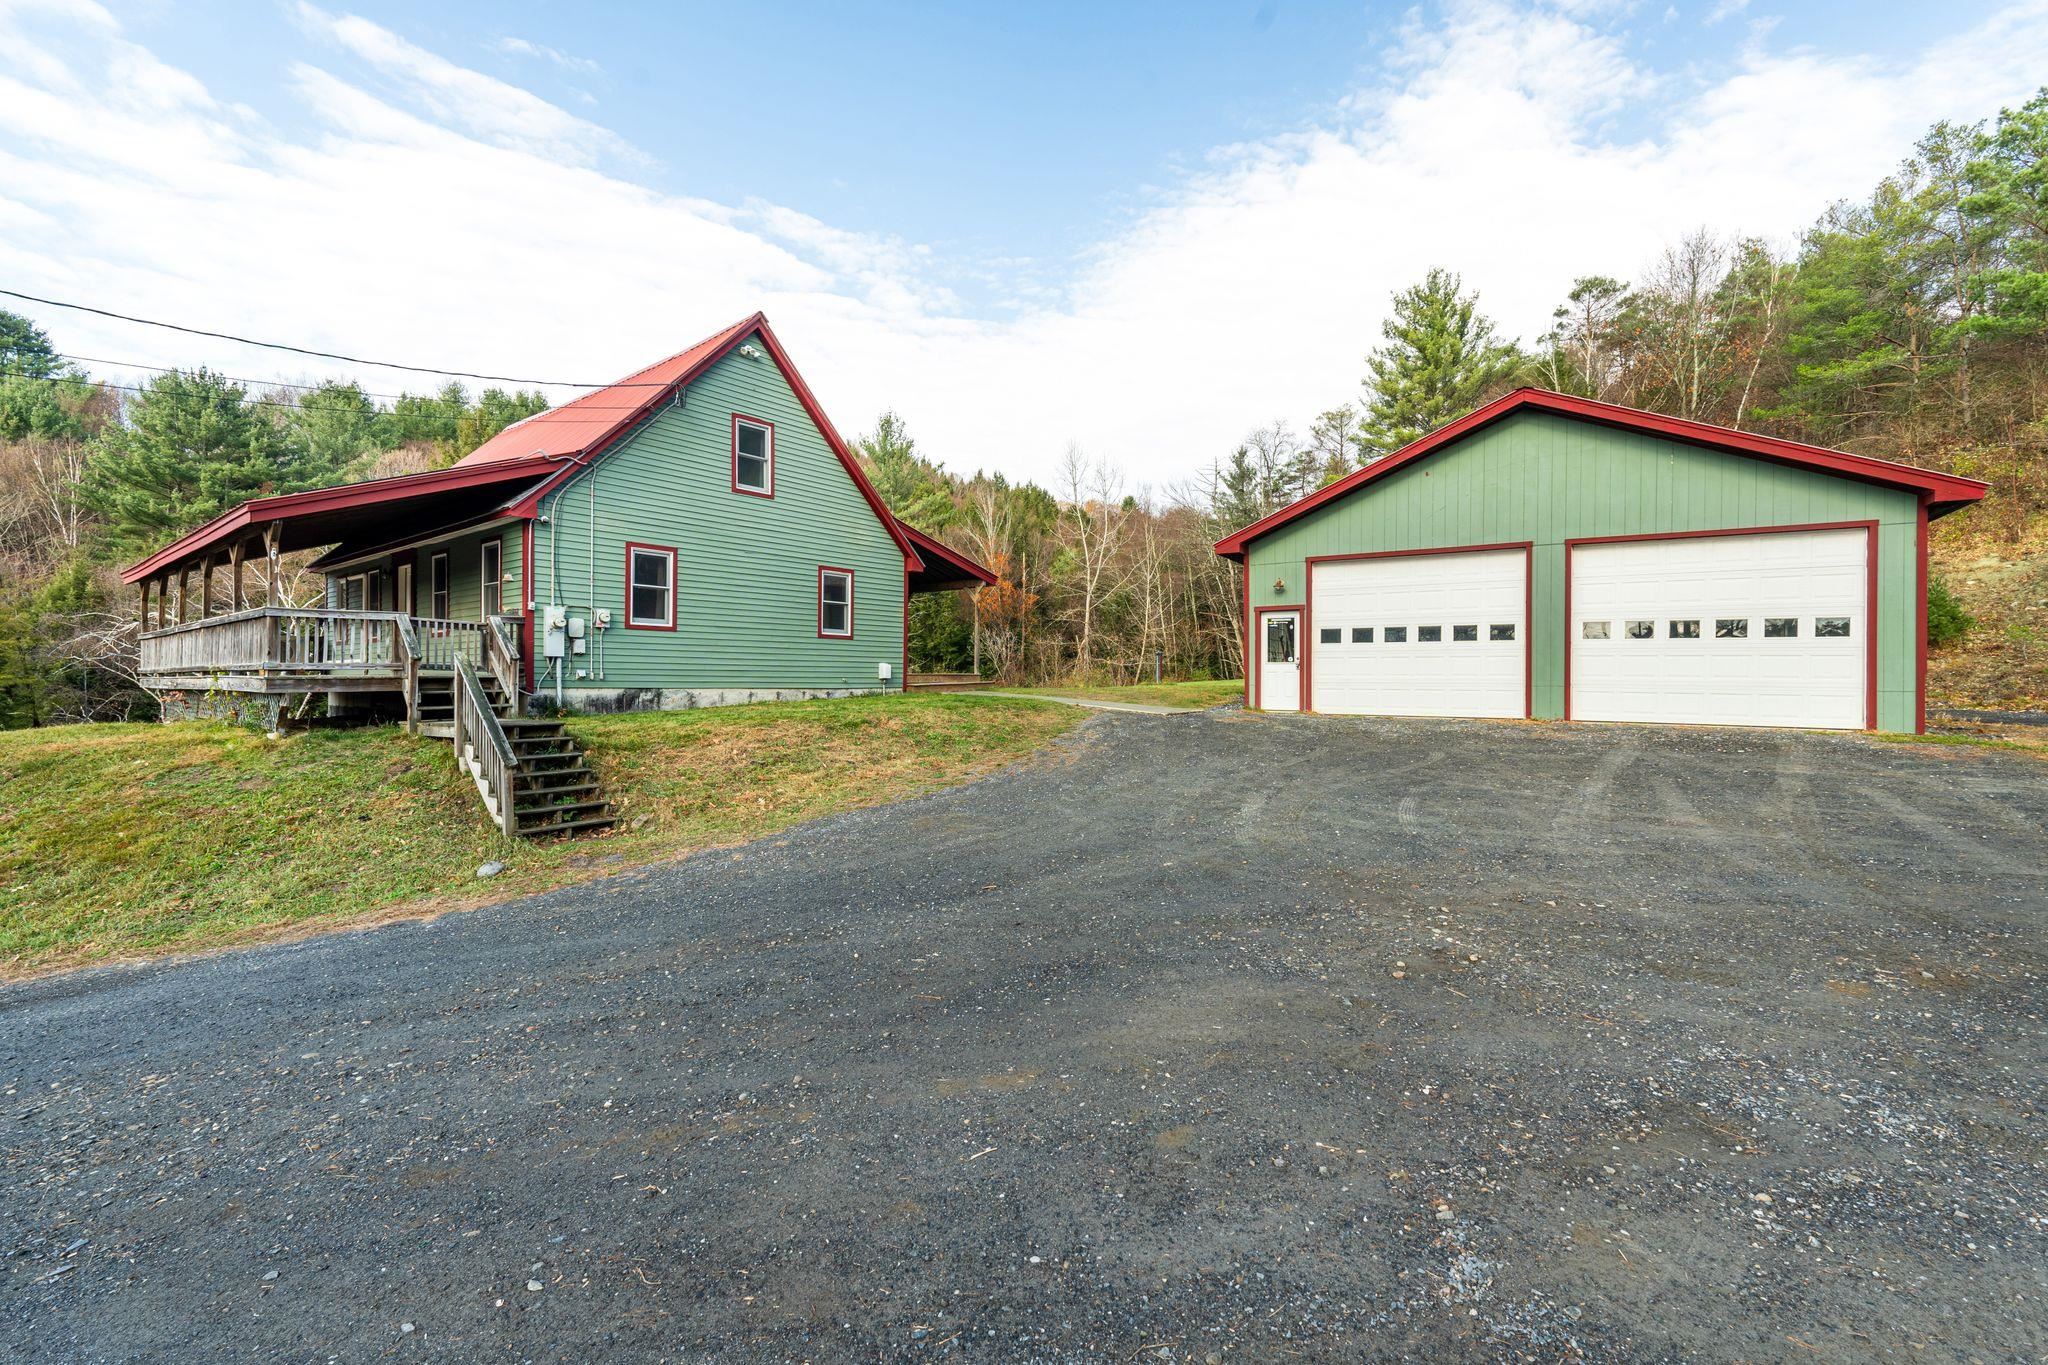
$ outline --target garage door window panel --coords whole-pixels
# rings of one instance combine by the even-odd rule
[[[1799,620],[1795,617],[1765,619],[1764,638],[1781,639],[1797,638],[1799,634]]]
[[[1389,626],[1384,628],[1383,635],[1384,641],[1388,643],[1407,643],[1407,628],[1403,626]]]
[[[1429,643],[1442,642],[1442,626],[1423,626],[1418,628],[1417,637],[1418,642]]]
[[[1589,621],[1582,622],[1582,638],[1588,640],[1608,640],[1610,636],[1610,621]]]
[[[1319,642],[1323,644],[1337,644],[1342,642],[1342,629],[1326,627],[1319,629]]]
[[[1372,643],[1374,639],[1374,628],[1366,627],[1353,627],[1351,634],[1352,643]]]
[[[1696,619],[1674,619],[1669,622],[1669,637],[1673,639],[1700,639],[1700,621]]]
[[[1478,638],[1478,630],[1476,625],[1454,625],[1452,629],[1452,637],[1454,642],[1476,642]]]
[[[1815,620],[1815,637],[1829,639],[1849,638],[1851,634],[1850,618],[1842,617],[1822,617]]]
[[[1715,635],[1716,639],[1747,639],[1749,634],[1749,623],[1747,618],[1721,618],[1716,620]]]
[[[1516,637],[1516,626],[1512,624],[1494,624],[1489,627],[1489,640],[1493,642],[1513,642]]]

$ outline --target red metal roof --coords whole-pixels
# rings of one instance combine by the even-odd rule
[[[1513,413],[1528,409],[1639,431],[1683,442],[1913,491],[1929,504],[1929,516],[1939,516],[1982,498],[1990,486],[1980,481],[1911,466],[1534,388],[1522,388],[1496,399],[1446,426],[1216,542],[1216,554],[1239,559],[1254,540],[1311,511],[1387,475]]]
[[[558,458],[585,453],[622,428],[629,426],[669,396],[675,386],[686,381],[756,326],[765,325],[765,316],[757,313],[676,354],[623,378],[618,382],[511,425],[457,462],[460,467],[544,455]]]
[[[132,584],[210,549],[233,542],[270,523],[279,522],[282,533],[280,548],[287,551],[340,541],[364,529],[389,507],[406,503],[423,518],[442,521],[477,507],[494,507],[560,469],[559,463],[547,458],[504,460],[478,468],[461,466],[249,500],[231,509],[123,571],[122,580]]]

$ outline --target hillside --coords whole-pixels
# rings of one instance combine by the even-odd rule
[[[1929,658],[1929,706],[2008,710],[2048,710],[2048,518],[2038,518],[2017,541],[1973,533],[1968,524],[1935,538],[1930,547],[1930,569],[1945,579],[1976,623],[1963,643],[1932,651]]]
[[[498,835],[444,742],[408,736],[394,727],[316,732],[272,740],[246,729],[214,724],[70,726],[0,733],[0,979],[112,958],[204,948],[462,907],[564,884],[620,868],[761,837],[804,820],[960,782],[1026,755],[1081,722],[1086,713],[1042,702],[926,694],[572,719],[570,730],[590,752],[622,825],[606,838],[510,842]],[[480,882],[477,868],[490,859],[505,864],[500,875]]]

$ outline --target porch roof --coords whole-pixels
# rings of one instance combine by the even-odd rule
[[[132,584],[244,541],[273,525],[277,527],[277,548],[282,552],[346,543],[382,542],[490,514],[558,471],[560,461],[538,457],[446,469],[248,500],[122,571],[123,582]]]
[[[962,553],[947,546],[933,537],[899,521],[898,525],[911,543],[921,564],[909,571],[908,588],[913,594],[986,585],[995,583],[995,574]]]

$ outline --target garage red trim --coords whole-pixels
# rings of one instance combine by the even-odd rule
[[[1573,551],[1577,546],[1614,543],[1747,536],[1769,534],[1862,529],[1866,535],[1865,730],[1876,730],[1877,702],[1878,572],[1878,522],[1874,520],[1850,521],[1573,538],[1564,541],[1564,683],[1563,720],[1572,721],[1572,673],[1573,642],[1572,621]],[[1924,590],[1921,615],[1924,624]]]
[[[1297,634],[1297,710],[1306,711],[1308,674],[1306,640],[1310,624],[1305,604],[1279,604],[1259,607],[1251,616],[1252,625],[1250,645],[1260,647],[1247,651],[1247,665],[1252,691],[1253,709],[1263,709],[1262,678],[1263,653],[1259,618],[1271,613],[1299,613],[1301,624]]]
[[[1681,442],[1913,491],[1929,502],[1931,516],[1939,516],[1982,498],[1989,489],[1983,482],[1858,455],[1533,388],[1513,392],[1218,541],[1214,552],[1229,557],[1242,557],[1252,541],[1321,506],[1381,478],[1518,411],[1528,409],[1646,433]]]
[[[1309,653],[1308,616],[1314,601],[1315,566],[1327,562],[1494,552],[1521,551],[1524,558],[1524,618],[1521,629],[1524,646],[1524,718],[1533,718],[1533,541],[1520,541],[1473,545],[1334,554],[1308,557],[1305,561],[1307,605],[1304,609],[1303,650],[1303,673],[1304,711],[1313,694],[1308,684],[1311,663]]]
[[[1916,536],[1916,563],[1918,608],[1916,626],[1915,734],[1926,733],[1928,660],[1929,650],[1927,602],[1930,585],[1929,556],[1929,501],[1923,497],[1918,508]]]

